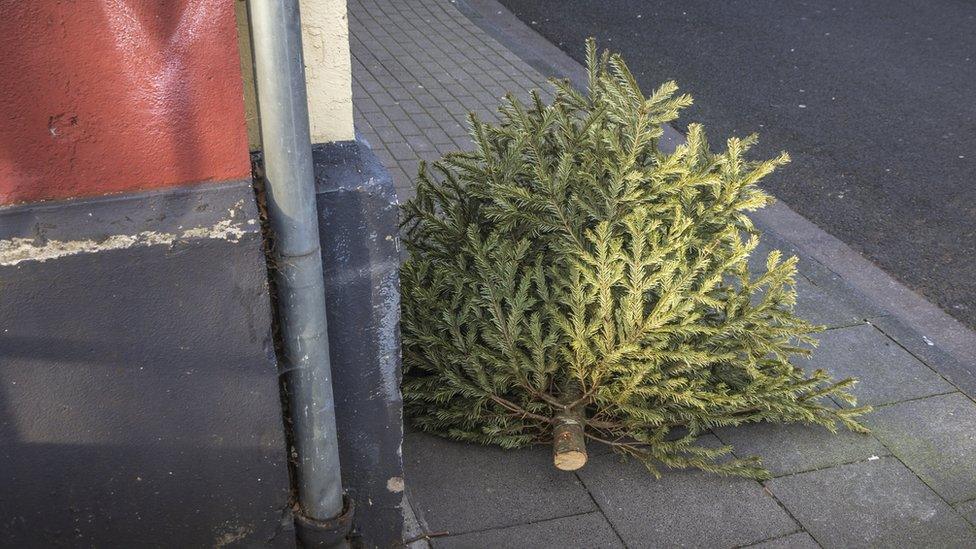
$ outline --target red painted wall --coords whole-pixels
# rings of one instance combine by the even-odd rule
[[[245,178],[250,174],[233,0],[0,0],[0,186],[0,204],[5,204],[177,186],[203,181]]]

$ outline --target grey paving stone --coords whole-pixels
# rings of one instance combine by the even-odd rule
[[[866,422],[891,451],[933,489],[949,502],[957,502],[976,498],[976,404],[961,393],[952,393],[947,395],[937,396],[886,406],[877,410],[867,418]]]
[[[890,316],[873,319],[870,321],[888,336],[896,341],[910,352],[942,375],[951,383],[972,398],[976,399],[976,369],[951,355],[927,337],[906,326],[902,321]]]
[[[422,115],[426,114],[425,108],[418,102],[414,100],[402,100],[399,104],[407,113],[415,116],[418,115]]]
[[[404,136],[408,138],[408,142],[410,137],[415,136],[422,136],[426,133],[418,127],[419,126],[412,121],[403,121],[397,125],[397,130]]]
[[[834,299],[840,301],[850,310],[855,312],[858,318],[867,319],[872,322],[889,314],[885,308],[875,301],[871,300],[858,291],[854,289],[845,281],[835,273],[822,264],[810,258],[804,258],[799,265],[799,273],[805,278],[810,281],[820,290]]]
[[[410,200],[415,197],[416,193],[415,187],[412,182],[408,181],[401,186],[395,186],[398,202],[402,204]]]
[[[389,106],[385,106],[383,112],[388,119],[396,126],[398,122],[406,121],[410,121],[413,117],[397,104]]]
[[[769,480],[766,485],[802,525],[819,543],[828,548],[882,547],[973,547],[976,543],[976,531],[953,509],[895,458],[889,457]]]
[[[411,135],[406,137],[406,141],[416,153],[434,151],[435,149],[434,145],[424,136]]]
[[[955,504],[957,512],[964,517],[974,526],[976,526],[976,499],[972,500]]]
[[[552,466],[550,449],[540,447],[510,451],[494,447],[458,443],[415,432],[407,435],[404,446],[405,471],[410,499],[414,508],[432,531],[446,531],[456,534],[509,526],[595,511],[592,499],[574,474],[558,471]]]
[[[398,129],[392,126],[390,127],[380,127],[375,130],[381,141],[385,144],[405,141]]]
[[[849,305],[854,302],[846,296],[833,294],[817,286],[802,274],[796,277],[797,303],[795,309],[797,315],[813,323],[832,328],[863,324],[870,315]],[[750,272],[757,275],[766,271],[767,257],[772,250],[780,250],[783,260],[795,255],[799,256],[797,249],[791,244],[769,233],[764,233],[758,247],[754,250],[749,259]],[[802,272],[811,267],[812,261],[801,259],[797,269]]]
[[[956,504],[956,511],[959,511],[959,514],[966,518],[972,526],[976,526],[976,499]]]
[[[376,129],[387,127],[393,127],[394,125],[393,121],[389,120],[384,114],[380,113],[375,113],[370,115],[369,116],[369,125]]]
[[[416,119],[415,118],[413,122],[426,133],[435,130],[439,130],[439,123],[430,116]]]
[[[452,142],[448,143],[440,144],[435,144],[435,148],[440,155],[444,155],[450,152],[455,152],[460,149]]]
[[[417,155],[410,146],[410,145],[404,142],[385,142],[384,145],[385,149],[389,151],[398,162],[402,168],[410,167],[411,171],[414,169],[417,162]]]
[[[355,94],[358,89],[362,97],[356,101],[356,106],[364,113],[369,113],[371,114],[383,111],[382,108],[377,105],[369,96],[367,91],[365,89],[354,87],[353,90]]]
[[[381,107],[388,107],[392,106],[396,104],[396,99],[395,99],[385,91],[380,92],[374,92],[369,95],[377,105]]]
[[[756,549],[819,549],[820,545],[806,532],[797,532],[797,533],[760,543],[748,547]]]
[[[458,101],[447,101],[442,103],[442,107],[446,109],[456,117],[458,116],[462,116],[466,118],[469,111],[476,105],[472,105],[468,106],[463,104]]]
[[[430,129],[424,129],[423,135],[432,143],[436,145],[444,144],[448,144],[452,142],[452,138],[444,131],[438,128],[432,128]]]
[[[381,162],[394,164],[396,162],[391,153],[384,148],[381,142],[372,143],[374,142],[370,142],[368,143]]]
[[[427,108],[435,107],[440,105],[441,101],[446,100],[445,98],[446,94],[441,93],[441,97],[437,97],[432,93],[420,93],[416,94],[417,102],[426,109]]]
[[[800,258],[797,268],[799,282],[811,284],[816,290],[811,296],[804,296],[804,285],[798,285],[799,296],[798,311],[807,316],[812,315],[811,321],[831,327],[847,326],[863,323],[865,319],[874,320],[887,314],[886,310],[869,300],[852,288],[832,271],[817,261],[808,257],[804,257],[794,245],[770,230],[764,230],[759,245],[748,260],[751,272],[758,272],[765,269],[766,257],[771,250],[779,250],[784,258],[795,256]],[[815,305],[820,305],[824,310],[818,311]],[[762,229],[762,224],[756,224]]]
[[[820,343],[810,358],[798,359],[797,364],[810,369],[825,368],[837,378],[855,377],[860,380],[853,390],[858,399],[858,403],[875,405],[895,402],[953,391],[953,387],[929,368],[872,326],[863,325],[830,330],[819,335]]]
[[[441,538],[434,538],[431,545],[436,549],[481,549],[485,548],[498,549],[555,548],[583,547],[588,548],[621,548],[625,547],[619,540],[606,519],[598,512],[573,516],[497,529]]]
[[[872,435],[856,433],[842,428],[835,435],[823,427],[798,424],[784,424],[763,423],[718,429],[715,433],[724,443],[732,445],[738,457],[761,456],[764,465],[775,476],[813,470],[866,459],[872,456],[889,456],[888,450]]]
[[[666,470],[661,479],[656,479],[635,460],[622,461],[613,453],[593,456],[589,463],[578,473],[605,515],[629,547],[691,546],[702,547],[729,547],[745,545],[791,533],[799,528],[758,482],[742,478],[726,477],[690,470]]]
[[[799,316],[812,323],[830,328],[836,328],[856,325],[865,323],[865,316],[847,306],[845,301],[829,294],[819,287],[814,285],[801,275],[797,280],[796,288],[797,292],[797,299],[794,311]]]

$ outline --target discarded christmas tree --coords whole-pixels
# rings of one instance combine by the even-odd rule
[[[755,137],[728,140],[725,152],[711,152],[701,126],[690,125],[686,142],[669,154],[659,149],[662,128],[692,101],[669,82],[646,98],[622,60],[617,55],[598,55],[591,40],[588,47],[589,92],[582,95],[564,82],[556,82],[554,103],[545,105],[537,94],[528,106],[509,96],[500,109],[500,126],[470,118],[475,152],[451,154],[419,171],[416,197],[404,206],[406,242],[410,254],[401,271],[405,411],[420,429],[458,440],[517,447],[535,443],[553,444],[555,466],[571,471],[586,462],[585,440],[611,445],[614,450],[641,460],[655,475],[660,465],[758,477],[766,474],[757,458],[731,459],[731,448],[700,447],[694,441],[711,428],[761,421],[798,422],[865,431],[855,418],[868,408],[834,408],[829,402],[830,395],[854,407],[850,379],[835,382],[822,369],[807,374],[790,360],[809,353],[817,327],[793,315],[795,259],[770,252],[763,273],[751,275],[746,264],[760,238],[746,214],[772,201],[756,183],[789,159],[784,154],[772,160],[751,161],[744,158]]]

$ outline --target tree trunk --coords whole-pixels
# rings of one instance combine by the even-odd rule
[[[569,409],[564,409],[556,414],[554,425],[553,455],[555,467],[561,470],[570,471],[576,470],[584,466],[587,460],[584,430],[584,412],[585,404],[581,403]],[[580,398],[579,386],[574,382],[570,382],[562,396],[562,402],[569,404]]]

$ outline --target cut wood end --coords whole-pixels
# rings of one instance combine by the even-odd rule
[[[553,419],[553,461],[556,468],[565,471],[574,471],[584,466],[587,460],[584,426],[584,411],[583,406],[567,407],[560,410]],[[569,389],[564,391],[564,398],[571,403],[579,399],[579,391],[575,385]]]
[[[554,464],[556,468],[565,471],[573,471],[581,468],[587,463],[587,454],[582,451],[566,451],[568,452],[559,453],[554,455]]]

